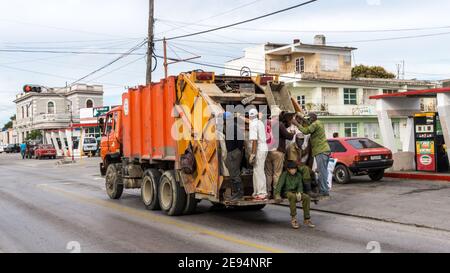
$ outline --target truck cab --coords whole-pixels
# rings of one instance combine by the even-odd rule
[[[102,161],[100,164],[100,171],[102,175],[106,175],[106,171],[110,163],[120,163],[122,154],[121,147],[122,143],[121,116],[122,108],[123,107],[119,106],[107,113],[104,119],[100,121],[102,129],[102,135],[100,145],[100,154]]]

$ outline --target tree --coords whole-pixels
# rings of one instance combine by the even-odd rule
[[[352,77],[355,78],[377,78],[388,79],[392,79],[396,78],[396,75],[387,71],[386,69],[380,66],[373,66],[357,65],[359,66],[355,66],[352,70]]]
[[[38,140],[42,139],[42,134],[40,130],[32,130],[28,135],[26,139],[27,141],[34,140]]]
[[[16,115],[15,115],[11,117],[10,116],[10,121],[7,122],[2,129],[2,131],[7,130],[11,128],[13,128],[13,121],[16,120]]]

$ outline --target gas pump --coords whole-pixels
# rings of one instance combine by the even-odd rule
[[[449,163],[445,149],[445,143],[438,113],[419,113],[414,116],[416,152],[416,171],[439,172],[447,172],[449,169]]]

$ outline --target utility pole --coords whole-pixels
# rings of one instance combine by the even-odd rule
[[[154,0],[149,0],[149,9],[148,30],[148,39],[147,60],[146,81],[147,85],[151,84],[152,80],[152,67],[153,69],[152,61],[153,55],[152,57],[153,49],[154,44],[153,46],[154,18]]]
[[[164,56],[164,65],[165,79],[167,79],[168,75],[168,69],[167,52],[167,42],[165,37],[163,40]]]

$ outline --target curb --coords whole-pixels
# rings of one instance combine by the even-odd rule
[[[394,178],[405,179],[424,180],[429,181],[433,181],[450,182],[450,174],[446,175],[442,174],[435,174],[415,173],[385,173],[385,177]]]

